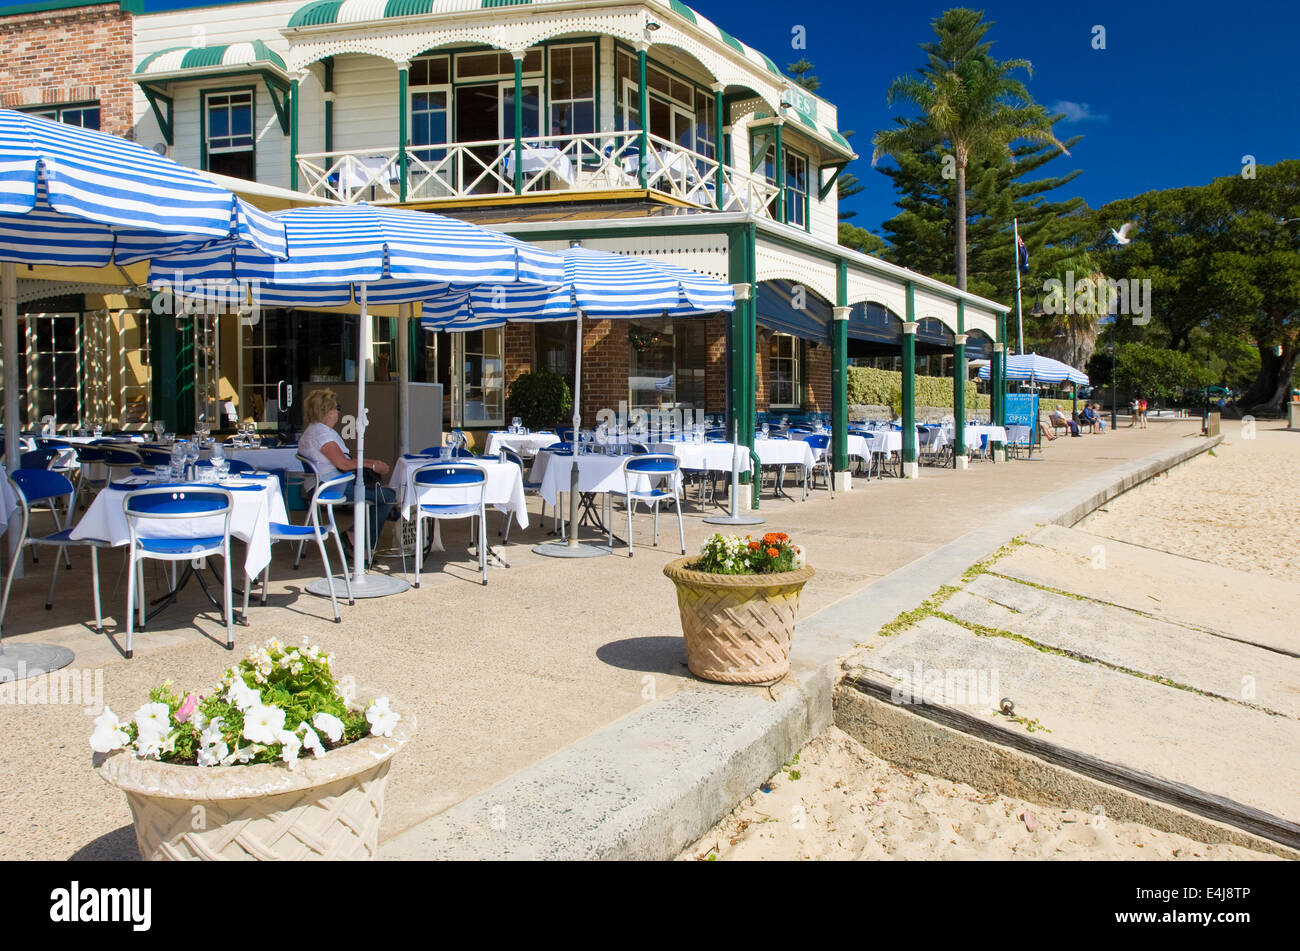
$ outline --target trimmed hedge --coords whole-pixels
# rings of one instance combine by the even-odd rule
[[[902,373],[874,368],[849,366],[847,370],[848,404],[889,406],[898,413],[897,399],[901,391]],[[916,375],[915,380],[915,406],[953,408],[953,387],[951,378]],[[978,393],[975,381],[967,381],[966,386],[966,405],[968,413],[989,408],[989,395]],[[1040,398],[1040,413],[1045,414],[1058,407],[1069,414],[1072,400]]]

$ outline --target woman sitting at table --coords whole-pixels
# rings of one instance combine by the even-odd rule
[[[298,452],[312,463],[320,478],[327,481],[347,472],[355,472],[356,464],[335,428],[338,424],[342,408],[333,389],[316,389],[305,398],[303,413],[307,425],[298,440]],[[396,500],[395,492],[379,482],[389,474],[391,468],[382,461],[366,457],[363,462],[366,486],[365,497],[370,506],[368,560],[372,558],[380,533]]]

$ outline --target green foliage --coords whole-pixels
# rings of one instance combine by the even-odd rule
[[[848,404],[853,405],[888,405],[896,415],[901,412],[901,394],[902,376],[900,372],[867,367],[847,367]],[[915,376],[916,406],[953,407],[953,386],[951,378],[943,377]],[[968,411],[989,408],[988,395],[978,394],[975,381],[967,381],[966,386],[966,405]]]
[[[883,238],[863,228],[853,226],[842,221],[838,227],[838,244],[856,250],[862,253],[879,257],[886,251],[887,245]]]
[[[810,73],[815,68],[814,64],[805,57],[801,57],[799,61],[787,65],[787,71],[791,76],[796,84],[811,92],[815,92],[820,88],[821,84],[817,76]]]
[[[888,155],[899,163],[900,172],[909,179],[928,213],[916,220],[903,220],[889,240],[904,239],[898,252],[906,257],[909,235],[916,225],[928,225],[933,238],[936,227],[951,223],[952,231],[941,240],[953,263],[951,272],[958,288],[968,289],[968,192],[972,190],[985,205],[997,204],[996,226],[1003,231],[1010,222],[1009,202],[994,203],[992,190],[999,172],[1015,165],[1018,158],[1048,146],[1051,150],[1040,162],[1068,149],[1055,135],[1051,126],[1061,117],[1053,117],[1032,99],[1016,72],[1031,70],[1029,61],[1018,59],[999,61],[989,54],[992,44],[983,38],[993,23],[983,21],[981,12],[958,8],[949,10],[931,22],[938,41],[921,45],[929,59],[916,75],[900,76],[891,84],[887,97],[889,104],[904,103],[913,107],[918,115],[896,119],[893,127],[878,131],[873,138],[873,163]],[[906,266],[933,273],[928,263],[904,258]],[[1014,258],[1010,251],[1001,265],[1006,272]],[[952,200],[939,201],[948,192]]]
[[[710,573],[730,575],[763,574],[792,571],[803,564],[802,548],[791,543],[789,536],[784,533],[767,533],[760,539],[746,536],[714,534],[702,547],[701,557],[689,566],[692,570]]]
[[[1124,343],[1117,347],[1115,356],[1117,384],[1120,393],[1131,398],[1141,397],[1153,402],[1171,403],[1180,400],[1185,390],[1201,387],[1214,382],[1212,372],[1185,352],[1139,343]],[[1098,379],[1110,384],[1110,354],[1102,351],[1094,357],[1093,365]]]
[[[511,384],[507,398],[506,416],[511,417],[518,416],[530,430],[549,429],[566,422],[572,415],[572,395],[565,378],[547,371],[536,371],[522,374]]]

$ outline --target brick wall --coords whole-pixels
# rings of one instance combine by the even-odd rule
[[[522,374],[531,372],[534,352],[533,326],[529,324],[507,324],[504,329],[504,376],[507,395],[511,384]]]
[[[831,412],[833,406],[831,377],[832,373],[831,349],[826,343],[815,345],[806,342],[803,350],[804,359],[802,370],[803,406],[806,411],[815,412]]]
[[[703,407],[708,414],[724,414],[727,404],[726,386],[728,353],[727,346],[727,330],[729,314],[720,314],[708,320],[706,335],[705,390],[707,407]]]
[[[8,108],[98,102],[101,109],[101,130],[127,138],[132,138],[134,85],[130,79],[133,69],[132,17],[113,3],[70,10],[23,14],[0,18],[0,45],[5,55],[0,60],[0,106]]]
[[[585,320],[582,365],[582,419],[584,427],[596,425],[596,411],[603,408],[615,410],[628,399],[628,379],[630,367],[630,348],[628,337],[629,320]]]

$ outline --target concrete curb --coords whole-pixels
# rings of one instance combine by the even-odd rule
[[[920,603],[941,586],[956,581],[968,567],[1040,523],[1072,524],[1113,497],[1218,445],[1221,436],[1135,460],[1068,486],[974,531],[800,621],[788,678],[772,690],[694,683],[633,712],[477,796],[464,801],[381,844],[381,859],[671,859],[747,797],[833,721],[833,690],[840,677],[839,660],[867,634]]]

